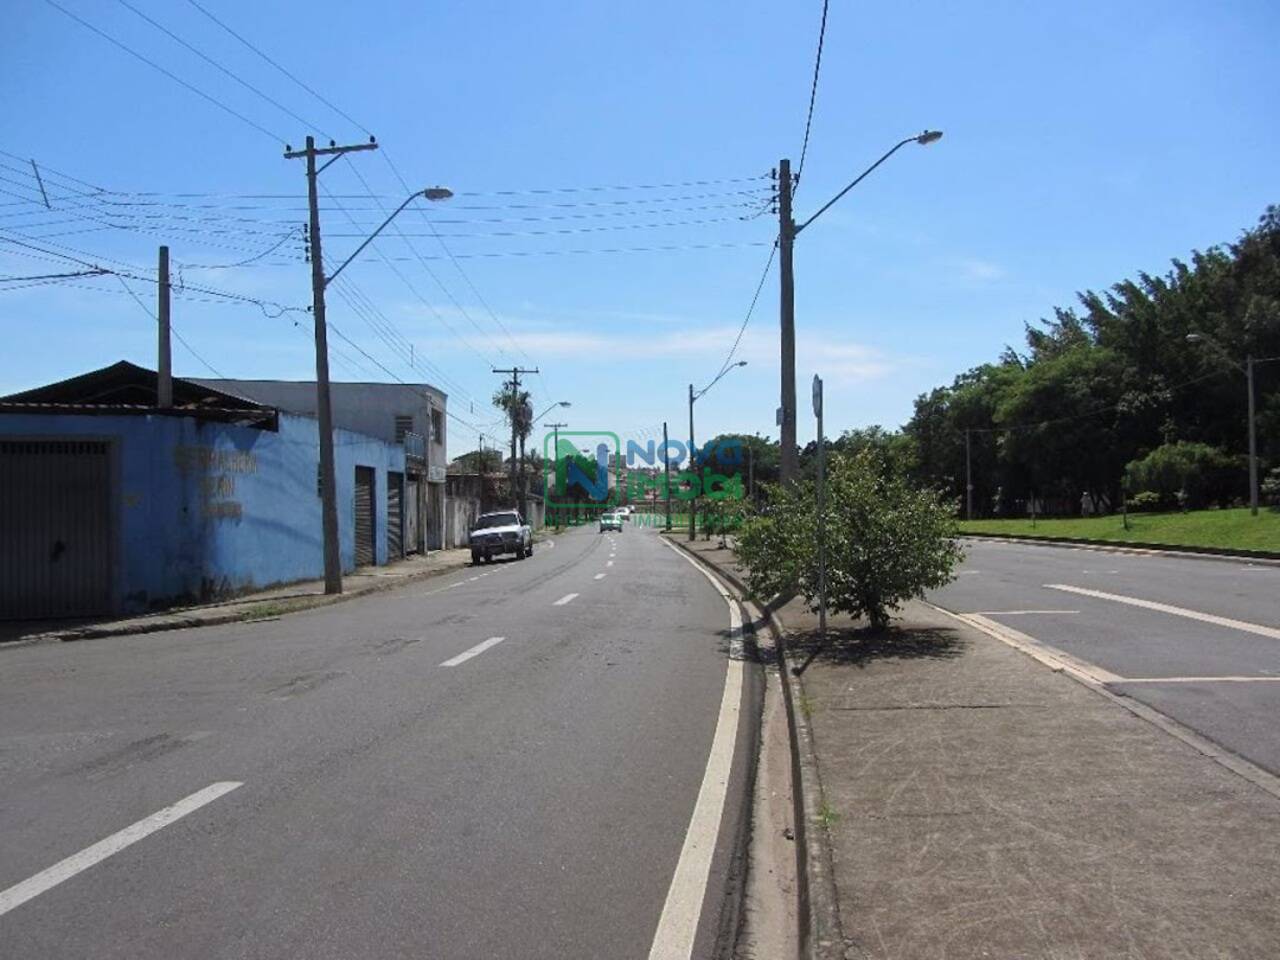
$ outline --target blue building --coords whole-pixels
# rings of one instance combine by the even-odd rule
[[[125,361],[75,378],[0,399],[0,618],[17,619],[135,612],[221,597],[323,575],[322,534],[317,421],[190,381],[173,378],[173,406],[156,407],[157,374]],[[406,458],[404,445],[338,428],[335,445],[341,555],[343,571],[402,555]]]

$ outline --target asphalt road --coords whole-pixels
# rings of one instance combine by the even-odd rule
[[[696,931],[692,956],[713,957],[731,926],[758,706],[759,676],[730,660],[730,609],[708,580],[653,533],[630,524],[621,535],[574,530],[524,560],[471,568],[398,590],[265,622],[0,651],[0,957],[206,957],[645,958],[658,937],[678,946],[681,917]],[[732,775],[715,774],[715,757],[727,749]],[[689,837],[696,801],[705,832]],[[189,797],[180,817],[158,813]]]
[[[1158,555],[1127,554],[1028,544],[967,541],[968,557],[955,581],[929,598],[952,612],[980,615],[1079,660],[1113,691],[1141,701],[1273,773],[1280,774],[1280,566]]]

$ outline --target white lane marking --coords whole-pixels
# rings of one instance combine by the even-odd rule
[[[958,576],[975,575],[979,575],[981,571],[973,570],[965,570],[963,571],[959,571]]]
[[[99,841],[25,880],[0,892],[0,915],[4,914],[164,827],[173,823],[203,806],[243,785],[239,782],[226,781],[215,783]]]
[[[606,576],[605,572],[594,575],[594,579],[598,581],[604,579]]]
[[[691,957],[728,790],[740,713],[743,661],[731,656],[726,662],[726,676],[717,723],[706,768],[686,835],[649,954],[649,960],[687,960]],[[742,623],[738,605],[722,584],[704,568],[674,546],[667,544],[706,576],[728,605],[732,635],[741,648]]]
[[[556,601],[555,601],[553,605],[562,606],[571,602],[580,595],[577,593],[570,593]]]
[[[1203,676],[1199,677],[1162,677],[1140,678],[1125,678],[1119,682],[1126,683],[1154,684],[1163,683],[1207,683],[1226,682],[1237,683],[1260,682],[1280,682],[1280,676]]]
[[[1048,588],[1113,601],[1222,626],[1275,639],[1280,639],[1280,628],[1233,619],[1143,599],[1062,584],[1044,584]]]
[[[1024,609],[1022,610],[1004,610],[982,611],[974,611],[974,615],[991,616],[1037,615],[1046,614],[1077,614],[1081,611],[1068,609]]]
[[[606,565],[607,567],[611,567],[614,565],[614,561],[611,559],[607,561]]]
[[[473,576],[469,578],[468,578],[467,582],[473,582],[479,579],[479,578],[478,574],[477,576]]]
[[[443,662],[439,666],[446,667],[454,667],[480,654],[503,641],[505,637],[492,637]]]

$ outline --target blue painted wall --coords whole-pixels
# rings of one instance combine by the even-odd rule
[[[281,413],[278,432],[179,417],[156,416],[0,415],[0,437],[93,438],[112,440],[115,477],[113,497],[116,554],[113,587],[116,609],[128,612],[323,576],[320,503],[317,484],[318,432],[315,420]],[[403,447],[340,429],[334,435],[342,567],[347,572],[354,570],[354,477],[356,465],[375,468],[374,502],[376,563],[387,562],[386,492],[388,471],[405,472]]]

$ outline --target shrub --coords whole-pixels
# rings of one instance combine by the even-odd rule
[[[1132,512],[1155,512],[1160,510],[1164,505],[1162,497],[1156,491],[1146,490],[1128,498],[1126,505],[1128,510]]]
[[[911,487],[902,475],[886,467],[874,451],[865,450],[851,456],[833,455],[829,463],[825,504],[828,611],[866,617],[876,629],[883,628],[902,603],[948,583],[963,552],[956,541],[954,511],[936,493]],[[757,598],[765,599],[797,590],[814,611],[819,601],[816,498],[813,482],[803,481],[788,487],[769,487],[769,506],[743,524],[735,546],[750,589]]]
[[[1212,502],[1227,504],[1241,492],[1244,474],[1242,466],[1238,459],[1206,444],[1179,441],[1157,447],[1144,457],[1130,462],[1125,469],[1125,484],[1127,489],[1156,493],[1164,505],[1176,503],[1184,508],[1195,509]]]
[[[1264,501],[1274,506],[1280,506],[1280,466],[1271,469],[1260,485],[1260,495]]]

